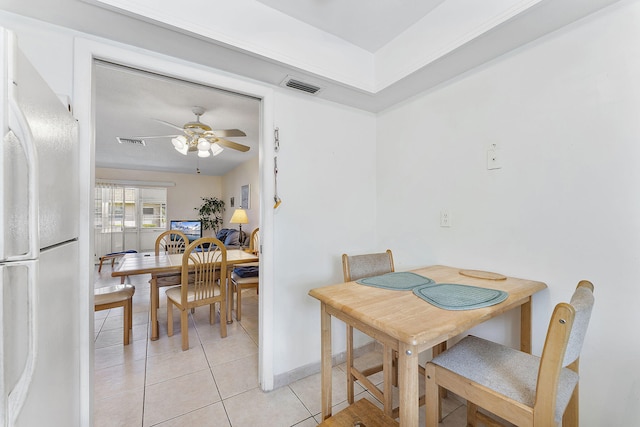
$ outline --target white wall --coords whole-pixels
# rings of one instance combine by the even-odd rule
[[[69,76],[73,75],[73,35],[64,32],[52,31],[50,27],[34,25],[31,20],[24,20],[15,15],[3,15],[0,9],[0,25],[17,33],[18,45],[28,59],[41,74],[43,78],[56,94],[72,98],[72,80]]]
[[[562,30],[452,82],[381,114],[378,121],[378,212],[379,242],[395,249],[398,268],[434,263],[489,270],[546,282],[549,288],[534,298],[534,353],[540,353],[552,306],[569,298],[579,279],[590,279],[595,285],[596,303],[581,360],[581,426],[640,426],[640,369],[640,342],[634,329],[640,322],[638,278],[640,274],[640,82],[640,2],[627,0]],[[473,332],[513,344],[517,336],[517,318],[509,315]],[[500,145],[503,169],[492,171],[486,169],[486,150],[492,142]],[[439,227],[439,213],[448,208],[453,220],[452,228]],[[412,219],[397,221],[409,211]]]
[[[275,269],[274,322],[275,337],[274,348],[274,372],[278,375],[306,365],[319,362],[320,348],[320,303],[306,294],[311,288],[342,282],[341,257],[342,252],[368,251],[375,247],[376,204],[375,155],[375,115],[286,91],[281,90],[276,93],[275,108],[275,124],[280,130],[280,149],[278,153],[278,190],[282,203],[275,213],[274,251],[276,255]],[[344,351],[344,326],[337,322],[333,330],[338,337],[335,352]]]
[[[238,224],[229,224],[229,221],[236,208],[240,208],[241,198],[241,187],[248,184],[250,187],[250,208],[246,210],[249,221],[248,224],[243,225],[243,231],[247,233],[247,237],[260,223],[260,198],[259,159],[257,156],[240,165],[225,175],[222,181],[223,189],[222,193],[225,204],[225,212],[223,216],[223,228],[237,228]],[[230,197],[234,197],[234,207],[230,207]]]

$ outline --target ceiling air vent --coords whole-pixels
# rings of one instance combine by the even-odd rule
[[[290,76],[288,76],[282,81],[281,86],[287,87],[296,90],[305,92],[314,95],[318,93],[322,88],[318,86],[304,82],[298,79],[294,78]]]
[[[122,144],[124,143],[134,145],[146,146],[146,142],[142,139],[138,139],[126,138],[116,137],[119,143]]]

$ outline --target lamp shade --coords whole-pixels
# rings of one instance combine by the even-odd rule
[[[243,209],[239,208],[234,211],[234,212],[230,220],[230,224],[246,224],[250,221],[248,221],[248,217],[246,211]]]
[[[217,156],[219,154],[223,151],[223,149],[219,144],[215,143],[213,143],[210,148],[213,155],[213,156]]]

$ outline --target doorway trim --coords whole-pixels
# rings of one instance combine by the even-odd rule
[[[102,42],[78,37],[74,41],[73,90],[73,114],[79,122],[79,168],[81,177],[90,177],[80,182],[80,202],[81,218],[79,238],[80,249],[80,283],[88,284],[80,293],[81,312],[86,316],[86,321],[80,321],[80,342],[82,346],[80,358],[80,387],[87,392],[80,403],[82,425],[93,425],[94,318],[93,313],[93,232],[93,198],[95,179],[95,117],[94,60],[100,59],[220,88],[261,99],[260,117],[259,156],[260,202],[261,260],[259,310],[259,382],[262,390],[267,391],[274,389],[273,333],[274,269],[274,218],[273,201],[266,196],[275,193],[273,176],[275,151],[272,143],[274,128],[274,91],[270,87],[252,82],[209,67],[205,67],[176,58],[122,44]]]

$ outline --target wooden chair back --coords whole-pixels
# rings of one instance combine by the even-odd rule
[[[249,243],[249,247],[247,251],[255,255],[259,256],[260,248],[260,241],[259,226],[258,228],[254,229],[251,234]]]
[[[187,307],[195,307],[210,304],[221,301],[226,301],[227,250],[223,243],[214,237],[207,237],[196,240],[186,248],[182,258],[182,306]],[[183,286],[188,282],[189,286]]]
[[[159,255],[160,253],[175,254],[185,253],[184,252],[189,243],[187,236],[183,232],[176,230],[168,230],[158,236],[155,242],[155,255]]]
[[[580,281],[569,303],[561,303],[557,304],[551,317],[546,338],[541,357],[537,381],[534,409],[535,417],[545,420],[554,420],[558,388],[561,370],[567,367],[578,373],[578,361],[594,303],[593,284],[587,281]]]
[[[344,281],[347,282],[358,280],[362,278],[375,276],[391,272],[394,272],[394,267],[393,258],[391,250],[387,250],[383,253],[376,253],[350,256],[346,254],[342,255]]]

